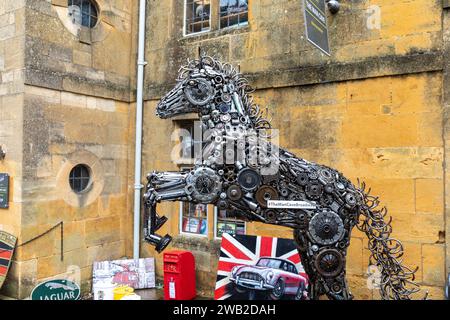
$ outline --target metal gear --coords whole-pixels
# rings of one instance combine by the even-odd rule
[[[329,245],[333,244],[337,242],[341,239],[344,234],[344,225],[342,220],[339,215],[333,212],[329,211],[324,211],[318,213],[314,215],[309,224],[309,234],[312,241],[321,245]]]
[[[334,182],[335,180],[335,178],[332,171],[331,170],[326,168],[321,168],[323,169],[319,169],[318,173],[319,177],[319,180],[324,184],[330,184]]]
[[[199,167],[188,176],[187,181],[187,191],[191,196],[194,199],[201,203],[209,203],[214,201],[218,197],[222,187],[222,183],[219,175],[215,171],[210,168],[206,167]]]
[[[278,215],[276,211],[272,210],[266,210],[265,212],[264,210],[263,216],[268,222],[272,223],[276,222],[277,218]]]
[[[227,196],[230,200],[235,201],[237,201],[241,199],[242,197],[242,191],[240,186],[236,185],[233,185],[229,187],[227,191]]]
[[[264,185],[259,188],[255,194],[255,197],[257,201],[262,208],[267,208],[267,201],[270,200],[278,200],[278,193],[276,189],[274,187],[266,185]]]
[[[326,278],[335,277],[339,275],[343,271],[345,264],[345,259],[343,255],[339,251],[335,249],[327,249],[320,251],[315,260],[315,266],[319,274]]]
[[[306,186],[308,184],[309,180],[308,174],[305,172],[299,172],[296,179],[298,184],[302,186]]]
[[[252,191],[256,189],[260,184],[262,179],[259,173],[252,169],[247,168],[240,171],[237,178],[239,184],[244,190],[248,191]]]
[[[200,78],[194,80],[190,80],[184,90],[187,100],[192,104],[198,106],[203,106],[210,102],[215,96],[215,91],[211,84],[207,80]]]
[[[307,185],[305,189],[305,192],[308,197],[312,199],[319,199],[323,192],[323,187],[321,184],[317,183],[311,183]]]

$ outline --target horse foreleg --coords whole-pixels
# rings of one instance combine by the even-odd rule
[[[167,247],[173,238],[167,234],[163,237],[157,234],[156,231],[161,228],[163,224],[168,220],[165,216],[161,217],[157,214],[156,207],[157,203],[164,201],[179,201],[186,200],[187,193],[185,189],[186,185],[185,179],[186,174],[178,172],[154,172],[147,177],[148,180],[147,191],[144,197],[145,212],[144,223],[144,230],[145,240],[154,246],[158,253],[162,252]]]

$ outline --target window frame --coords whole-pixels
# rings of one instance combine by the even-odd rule
[[[214,240],[221,240],[222,238],[217,235],[217,226],[219,219],[218,217],[219,209],[217,206],[214,206],[214,220],[213,224],[214,234]],[[247,235],[247,222],[243,220],[242,219],[242,223],[244,223],[244,234]],[[238,220],[237,218],[236,220]]]
[[[204,234],[192,233],[183,231],[183,206],[186,204],[191,204],[191,203],[183,201],[179,201],[179,234],[182,235],[197,237],[202,238],[208,238],[209,236],[209,206],[206,204],[202,204],[206,206],[206,218],[202,220],[206,220],[206,233]],[[199,204],[194,204],[197,205]]]
[[[171,140],[176,142],[182,149],[183,153],[185,149],[184,141],[180,138],[184,138],[179,130],[185,130],[189,132],[191,141],[190,152],[191,150],[191,157],[183,157],[181,156],[174,161],[176,165],[182,166],[183,170],[187,168],[192,169],[192,167],[188,167],[194,165],[196,160],[196,151],[201,153],[203,149],[203,136],[197,137],[196,134],[196,124],[201,125],[201,122],[196,118],[182,118],[173,120],[175,130],[178,134],[177,136],[178,140]],[[190,128],[187,128],[186,124],[190,124]],[[200,140],[196,140],[196,138],[200,138]]]
[[[92,169],[87,165],[83,163],[79,163],[72,167],[72,168],[69,173],[68,181],[70,188],[75,194],[80,195],[87,193],[91,188],[93,182],[92,181]],[[80,190],[79,190],[73,185],[77,180],[80,184],[80,186],[84,184],[85,179],[87,179],[87,184],[86,182],[85,187]],[[81,175],[82,176],[75,176],[77,168],[78,170],[79,168]],[[87,176],[88,177],[83,177],[83,171],[86,170]]]
[[[208,30],[205,30],[197,32],[187,33],[187,26],[188,28],[187,21],[187,1],[195,1],[193,0],[184,0],[183,5],[184,14],[183,15],[183,37],[187,37],[199,35],[207,33],[213,31],[212,24],[212,18],[214,10],[213,11],[213,6],[214,0],[210,0],[210,5],[209,22],[209,26]]]
[[[248,3],[247,14],[247,20],[245,23],[241,23],[221,28],[220,23],[221,18],[220,15],[220,0],[210,0],[209,30],[207,30],[191,33],[187,33],[187,1],[189,0],[184,0],[183,5],[183,29],[182,34],[183,38],[187,38],[204,35],[213,32],[217,32],[230,30],[234,30],[248,27],[250,25],[249,18],[250,6]]]
[[[81,22],[79,25],[72,21],[72,23],[82,28],[86,28],[90,30],[93,29],[99,24],[101,12],[100,7],[96,1],[94,0],[79,0],[82,2],[84,1],[89,2],[90,6],[89,12],[89,26],[87,26],[83,25],[83,13],[82,8],[84,7],[80,7]],[[67,8],[69,8],[75,4],[71,3],[75,0],[68,0],[67,3]],[[91,25],[92,18],[96,18],[95,24],[91,26],[90,23]],[[96,13],[94,16],[92,13],[91,7],[95,9]],[[70,18],[73,19],[70,12],[68,12]]]
[[[244,23],[240,23],[232,25],[229,25],[225,27],[221,27],[221,18],[220,4],[220,0],[217,0],[219,4],[218,15],[218,29],[216,30],[226,30],[239,28],[244,27],[249,25],[249,5],[247,8],[247,21]]]

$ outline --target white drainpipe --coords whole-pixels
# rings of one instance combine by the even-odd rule
[[[141,212],[141,190],[143,186],[141,182],[142,146],[143,113],[143,98],[144,76],[144,68],[147,63],[145,60],[145,44],[146,10],[146,0],[140,0],[139,9],[138,62],[137,60],[137,89],[136,112],[136,129],[135,162],[134,203],[134,220],[133,243],[133,259],[140,259],[140,236],[141,228],[140,224]]]

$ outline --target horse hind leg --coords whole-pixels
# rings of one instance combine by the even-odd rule
[[[345,275],[336,278],[330,279],[325,279],[325,284],[326,282],[325,288],[327,297],[332,300],[352,300],[353,296],[349,290],[347,281]]]
[[[308,290],[310,299],[319,299],[321,295],[325,295],[332,300],[350,300],[354,297],[350,292],[346,278],[345,261],[346,252],[347,248],[342,249],[338,249],[334,247],[321,247],[317,244],[312,243],[308,240],[307,236],[298,229],[294,231],[294,238],[297,244],[298,250],[301,257],[302,264],[308,276],[310,284]]]

